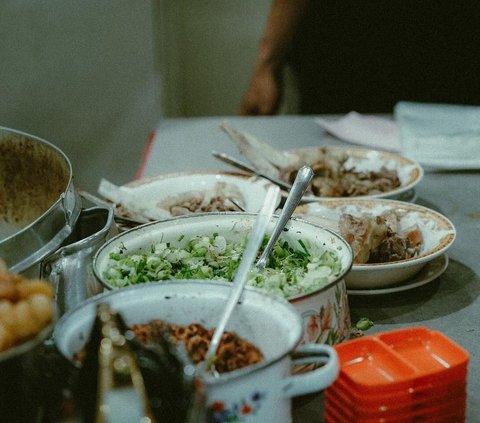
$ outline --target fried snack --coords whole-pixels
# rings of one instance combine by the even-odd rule
[[[30,280],[25,278],[20,275],[9,272],[5,264],[0,259],[0,352],[17,345],[35,336],[52,321],[54,313],[53,299],[54,293],[50,284],[41,280]]]
[[[170,324],[160,320],[154,320],[145,324],[137,324],[130,327],[141,342],[147,344],[155,341],[156,338],[162,334],[167,334],[169,341],[175,344],[183,344],[190,358],[195,365],[201,363],[204,359],[215,329],[207,329],[200,324],[194,323],[187,326],[182,326]],[[260,350],[254,345],[246,340],[241,338],[233,332],[226,331],[223,334],[217,351],[215,363],[215,369],[220,373],[228,372],[254,364],[263,360],[263,356]]]

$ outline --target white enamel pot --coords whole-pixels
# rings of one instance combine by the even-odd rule
[[[332,346],[315,344],[299,345],[303,334],[301,317],[289,302],[276,298],[252,288],[246,288],[232,316],[227,328],[260,348],[264,356],[264,360],[254,365],[215,377],[211,376],[202,377],[206,395],[207,414],[210,421],[237,421],[228,419],[240,418],[245,422],[266,422],[287,423],[291,421],[291,397],[323,390],[336,379],[339,369],[338,358]],[[94,321],[96,304],[106,302],[122,315],[127,324],[144,323],[158,319],[181,325],[200,323],[208,328],[215,327],[230,292],[231,286],[221,282],[191,281],[172,281],[139,285],[114,291],[94,297],[63,316],[57,323],[54,333],[54,340],[59,351],[69,359],[85,345]],[[322,367],[302,374],[292,375],[291,371],[293,363],[324,363]]]
[[[351,248],[347,242],[335,232],[317,225],[298,219],[290,219],[280,238],[298,247],[298,240],[306,241],[312,245],[322,245],[337,252],[341,262],[341,272],[335,279],[315,290],[288,299],[303,318],[303,331],[302,340],[306,343],[326,343],[332,345],[348,338],[350,327],[350,317],[345,280],[345,276],[351,269],[353,257]],[[153,244],[161,240],[178,247],[184,247],[188,240],[198,235],[210,235],[217,233],[234,242],[239,242],[249,233],[255,221],[256,215],[248,213],[206,213],[204,214],[194,214],[151,223],[136,227],[113,238],[100,247],[93,260],[93,271],[98,280],[108,289],[124,289],[112,287],[103,276],[107,268],[110,253],[120,246],[132,252],[149,250]],[[271,233],[278,217],[274,215],[266,233]]]

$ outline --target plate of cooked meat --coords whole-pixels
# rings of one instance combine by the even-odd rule
[[[316,146],[300,148],[286,151],[277,149],[270,143],[259,139],[251,134],[239,130],[224,122],[221,126],[242,153],[260,173],[290,184],[295,180],[296,173],[301,166],[308,165],[314,170],[314,178],[303,200],[314,200],[334,198],[390,198],[411,201],[414,195],[414,188],[423,178],[424,171],[420,164],[416,161],[396,153],[360,147],[344,146]]]
[[[352,247],[354,257],[352,269],[346,277],[347,290],[378,290],[395,287],[395,291],[402,290],[402,285],[410,285],[412,289],[418,284],[408,284],[424,267],[445,254],[452,245],[456,236],[456,231],[452,222],[441,213],[420,205],[391,199],[338,199],[300,205],[295,212],[295,216],[319,225],[326,226],[340,234]]]
[[[103,178],[100,182],[98,191],[104,199],[114,204],[117,216],[125,222],[132,221],[143,223],[196,213],[245,211],[253,213],[259,211],[261,207],[268,188],[272,183],[263,178],[237,173],[210,171],[198,171],[194,172],[182,172],[158,175],[153,177],[145,178],[120,186],[114,184]]]

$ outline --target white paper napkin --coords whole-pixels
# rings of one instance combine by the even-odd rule
[[[480,169],[480,107],[472,106],[441,104],[430,104],[406,102],[399,102],[394,109],[394,117],[400,129],[402,148],[402,154],[418,161],[423,165],[443,169]]]
[[[387,118],[362,114],[352,111],[340,119],[332,120],[320,118],[316,118],[315,121],[330,134],[342,140],[367,147],[397,152],[401,149],[399,128],[393,120]]]

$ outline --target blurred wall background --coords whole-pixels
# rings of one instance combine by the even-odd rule
[[[133,179],[148,133],[161,116],[159,75],[155,60],[153,6],[150,0],[121,0],[109,1],[87,0],[1,0],[0,5],[0,125],[25,131],[44,138],[62,149],[72,161],[76,187],[96,191],[100,177],[104,176],[118,184]]]
[[[72,161],[76,184],[80,188],[96,192],[100,178],[105,177],[118,185],[134,179],[148,134],[160,122],[162,117],[228,115],[237,113],[239,103],[249,80],[258,44],[271,0],[43,0],[1,0],[0,8],[0,125],[25,131],[44,138],[61,148]]]

